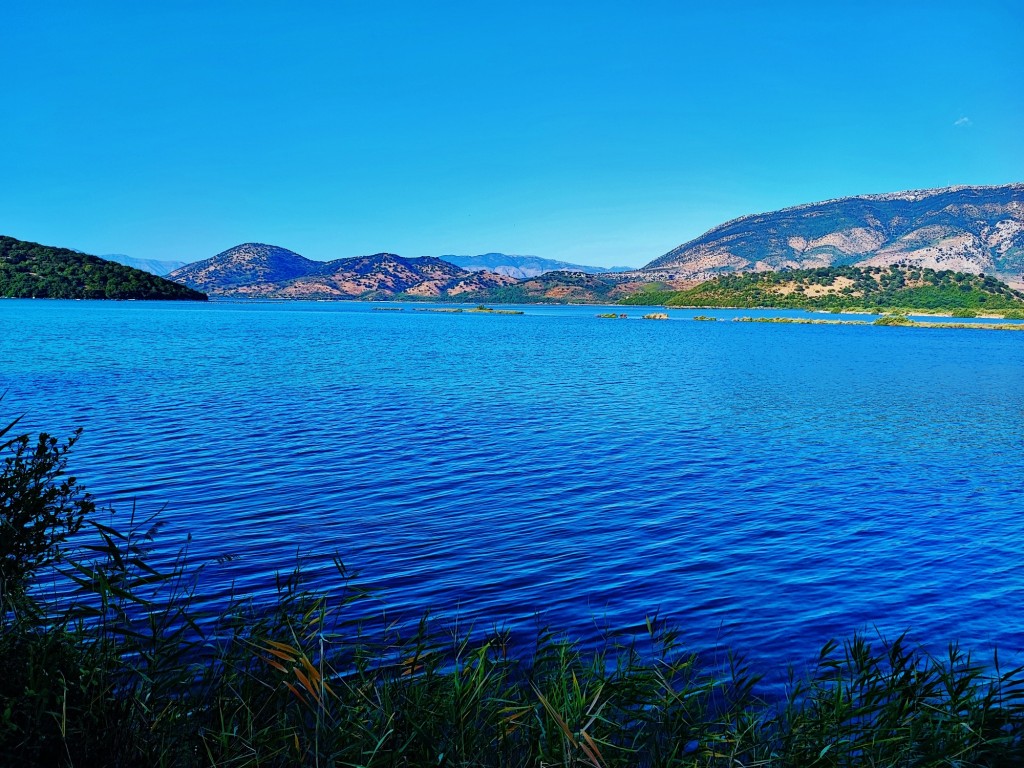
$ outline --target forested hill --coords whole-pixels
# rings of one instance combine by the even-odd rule
[[[826,309],[900,308],[939,311],[1024,311],[1024,292],[1016,291],[994,277],[942,270],[900,265],[889,267],[837,267],[723,275],[687,290],[670,293],[637,294],[623,303],[649,304],[654,300],[667,306]]]
[[[110,299],[207,300],[205,294],[149,273],[69,249],[47,246],[0,235],[0,296],[19,298]]]

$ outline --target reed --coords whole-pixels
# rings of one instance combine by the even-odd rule
[[[5,592],[0,628],[0,765],[25,766],[584,766],[802,766],[1008,766],[1024,764],[1024,671],[978,661],[954,645],[937,657],[899,637],[889,642],[860,635],[827,644],[806,674],[792,674],[785,696],[768,699],[759,692],[759,675],[739,658],[717,664],[686,651],[674,626],[654,616],[636,634],[609,634],[601,648],[582,648],[554,630],[540,629],[531,648],[515,647],[507,630],[476,631],[424,618],[415,626],[397,626],[363,609],[369,594],[336,556],[333,581],[309,584],[301,557],[292,571],[277,575],[274,600],[232,595],[212,613],[197,606],[202,563],[194,563],[185,544],[173,564],[158,569],[151,554],[160,521],[131,515],[118,527],[89,508],[79,531],[24,574],[24,589]],[[4,524],[31,499],[31,491],[9,480],[34,465],[7,461],[4,470]],[[84,497],[78,487],[50,512]]]

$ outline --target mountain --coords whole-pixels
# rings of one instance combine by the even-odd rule
[[[70,249],[47,246],[0,235],[0,296],[22,298],[206,300],[204,294],[152,274]]]
[[[640,272],[662,279],[693,279],[704,280],[726,273],[853,265],[864,266],[912,265],[925,268],[993,275],[1012,284],[1024,284],[1024,183],[998,186],[957,186],[938,189],[857,196],[797,206],[770,213],[750,215],[729,221],[678,247],[643,267]]]
[[[226,250],[208,259],[188,264],[170,273],[167,277],[213,295],[262,295],[262,286],[268,283],[276,283],[315,273],[325,263],[310,260],[291,251],[277,246],[255,243],[245,243]]]
[[[371,255],[320,263],[313,273],[267,287],[262,294],[269,297],[288,298],[384,299],[398,296],[404,298],[457,298],[461,295],[475,294],[515,282],[514,278],[485,272],[471,272],[432,256],[407,259],[387,252]]]
[[[565,271],[595,274],[612,273],[632,271],[633,267],[613,267],[609,268],[579,265],[561,261],[532,256],[509,255],[497,253],[489,253],[475,256],[443,255],[441,259],[471,271],[487,271],[520,279],[529,278],[553,271]]]
[[[185,266],[188,262],[180,261],[162,260],[135,258],[122,254],[102,254],[100,258],[154,274],[160,276],[165,276],[175,270]]]
[[[485,272],[472,272],[435,257],[406,258],[386,253],[324,262],[307,259],[289,250],[271,245],[248,243],[227,250],[209,259],[188,265],[173,272],[171,276],[190,286],[207,291],[210,295],[228,297],[315,299],[383,299],[398,296],[405,298],[454,298],[464,294],[476,294],[514,283],[514,278]]]

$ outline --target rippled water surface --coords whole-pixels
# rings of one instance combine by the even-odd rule
[[[0,306],[0,418],[25,413],[24,428],[63,434],[84,426],[71,466],[96,496],[122,510],[164,511],[163,541],[174,550],[191,531],[193,555],[212,562],[206,574],[210,591],[271,589],[274,569],[289,569],[299,549],[322,554],[309,567],[327,579],[334,550],[375,587],[393,614],[416,618],[424,608],[480,623],[504,622],[532,633],[536,616],[586,642],[595,642],[601,627],[636,628],[654,611],[677,622],[693,649],[738,648],[769,664],[807,661],[827,638],[874,626],[890,635],[903,630],[938,647],[955,638],[974,648],[1021,652],[1024,637],[1024,333],[906,328],[692,322],[694,312],[674,311],[669,322],[642,321],[635,307],[627,320],[599,320],[593,307],[524,307],[524,316],[382,312],[358,303],[161,304],[6,300]]]

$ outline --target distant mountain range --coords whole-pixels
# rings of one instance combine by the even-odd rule
[[[613,301],[630,290],[654,284],[660,289],[680,289],[725,274],[825,267],[910,265],[922,268],[991,275],[1015,285],[1024,285],[1024,184],[984,187],[959,186],[941,189],[843,198],[742,217],[716,227],[635,271],[577,266],[537,257],[493,254],[405,259],[392,253],[317,263],[278,246],[247,243],[170,273],[169,277],[216,296],[254,296],[304,298],[423,298],[506,301]]]
[[[520,279],[535,277],[548,272],[559,271],[581,272],[591,274],[617,273],[634,271],[634,267],[612,267],[608,268],[582,265],[534,256],[524,256],[495,253],[489,253],[475,256],[443,255],[440,259],[471,271],[487,271]]]
[[[436,257],[405,258],[387,253],[324,262],[314,261],[279,246],[246,242],[213,257],[175,270],[169,277],[213,296],[230,297],[316,299],[431,299],[469,302],[482,301],[506,303],[569,303],[614,301],[638,289],[641,284],[621,273],[590,274],[581,270],[546,271],[525,279],[481,269],[468,269]],[[531,260],[536,257],[511,257],[491,254],[507,266],[515,265],[509,259]],[[547,264],[561,264],[550,260],[536,259]]]
[[[122,254],[103,254],[98,257],[113,262],[161,276],[165,276],[188,263],[184,261],[178,261],[135,258]]]
[[[405,258],[387,253],[324,262],[314,261],[281,247],[265,244],[247,243],[229,249],[213,257],[175,270],[169,277],[215,296],[278,298],[315,298],[360,299],[389,298],[400,295],[410,298],[448,298],[481,294],[493,288],[514,284],[515,278],[486,272],[472,272],[434,257]]]
[[[639,271],[654,279],[706,280],[725,273],[853,265],[866,266],[911,265],[924,268],[993,275],[1012,284],[1024,284],[1024,183],[998,186],[959,186],[937,189],[851,197],[797,206],[774,212],[745,216],[725,223],[655,259]]]
[[[435,257],[403,258],[394,254],[381,253],[373,255],[339,260],[325,263],[315,273],[278,284],[270,295],[283,298],[346,298],[379,299],[398,297],[422,299],[445,298],[467,300],[495,288],[515,283],[515,278],[484,272],[470,272]]]
[[[971,186],[849,197],[747,216],[724,223],[638,269],[589,267],[536,257],[499,254],[406,258],[388,252],[324,262],[311,260],[280,246],[255,243],[241,244],[207,259],[177,267],[167,277],[211,296],[231,297],[369,299],[423,299],[507,302],[610,302],[642,290],[644,303],[723,275],[784,270],[892,266],[987,275],[1024,288],[1024,183],[984,187]],[[148,266],[153,273],[173,263],[111,255],[112,260]],[[16,276],[8,265],[6,274],[24,290],[38,290],[30,285],[34,273],[20,268]],[[59,291],[59,270],[46,272],[46,291]],[[74,291],[97,294],[96,286],[82,289],[79,274]],[[57,263],[52,253],[44,260],[49,270]],[[59,248],[72,258],[83,254]],[[100,292],[117,291],[105,285]]]

